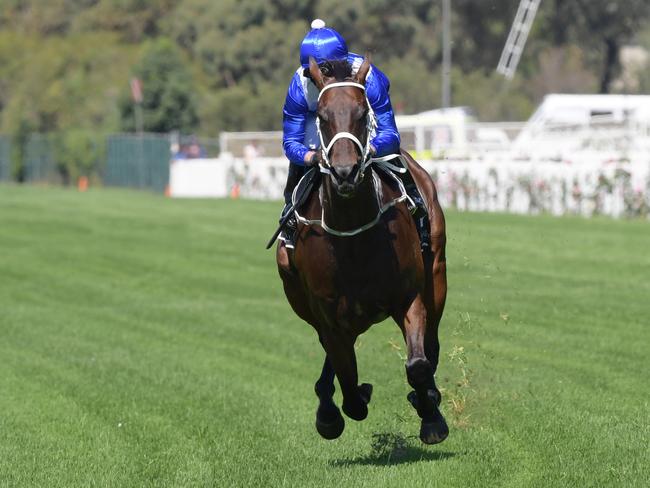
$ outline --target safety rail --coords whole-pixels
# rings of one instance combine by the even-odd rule
[[[634,151],[650,151],[650,124],[618,122],[603,118],[596,118],[584,123],[560,123],[533,125],[525,122],[471,123],[464,124],[461,131],[445,125],[400,128],[402,147],[421,159],[471,159],[487,157],[491,154],[505,154],[524,159],[563,159],[581,151],[589,152],[595,150],[616,154]],[[220,135],[221,152],[248,159],[263,157],[283,157],[282,132],[278,131],[263,132],[225,132]]]

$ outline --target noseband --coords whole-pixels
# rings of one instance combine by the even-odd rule
[[[363,178],[365,170],[372,164],[384,168],[400,189],[400,195],[392,200],[382,205],[380,201],[380,191],[381,183],[377,175],[373,174],[373,182],[379,207],[376,217],[367,223],[355,229],[344,231],[333,229],[326,224],[324,214],[324,208],[321,208],[321,219],[307,219],[299,214],[298,209],[294,209],[294,215],[300,224],[311,226],[316,225],[322,228],[329,234],[341,237],[350,237],[355,236],[375,226],[387,210],[404,201],[409,201],[411,205],[415,205],[408,195],[400,178],[396,177],[393,172],[405,174],[407,166],[401,154],[391,154],[386,156],[373,158],[370,154],[370,136],[377,126],[374,112],[368,100],[364,85],[354,82],[337,82],[325,86],[319,94],[318,101],[326,90],[338,87],[352,86],[361,89],[364,93],[368,109],[366,129],[367,133],[365,147],[355,135],[348,132],[340,132],[334,135],[329,144],[325,145],[320,127],[320,118],[316,116],[316,124],[321,144],[321,148],[323,155],[323,161],[320,165],[320,172],[331,175],[334,170],[329,160],[329,154],[334,143],[342,139],[350,139],[359,149],[363,158],[356,178]],[[401,165],[395,165],[390,162],[398,158]],[[296,188],[293,195],[293,202],[296,203]]]
[[[323,162],[320,169],[323,173],[332,174],[332,166],[329,159],[329,154],[334,144],[341,139],[350,139],[359,149],[362,159],[358,174],[361,179],[365,170],[371,162],[370,153],[370,136],[372,132],[376,127],[376,121],[374,113],[367,97],[365,86],[359,83],[353,82],[336,82],[323,87],[318,96],[318,103],[326,91],[333,88],[342,87],[355,87],[361,89],[364,93],[364,97],[368,108],[366,130],[366,140],[365,147],[357,137],[349,132],[337,132],[326,146],[320,126],[320,118],[316,116],[316,124],[317,130],[321,144],[321,148],[323,155]]]

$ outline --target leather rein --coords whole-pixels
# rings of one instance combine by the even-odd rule
[[[323,87],[318,96],[318,102],[326,90],[339,87],[356,87],[363,91],[368,109],[366,130],[367,134],[365,146],[354,134],[347,132],[339,132],[330,140],[329,144],[325,144],[320,126],[320,117],[316,117],[317,130],[321,144],[323,162],[319,164],[319,172],[331,175],[333,169],[329,159],[329,154],[334,144],[338,141],[344,139],[350,140],[359,148],[362,158],[357,176],[363,178],[365,170],[373,164],[389,171],[385,171],[397,182],[400,189],[400,196],[387,203],[382,205],[380,199],[381,189],[381,183],[377,175],[373,173],[373,182],[378,203],[379,209],[375,218],[358,228],[346,231],[337,230],[326,224],[324,217],[324,209],[322,209],[321,219],[307,219],[299,214],[298,209],[294,210],[295,216],[298,222],[304,225],[315,225],[319,226],[328,233],[340,237],[350,237],[355,236],[373,227],[378,223],[385,212],[399,203],[407,200],[413,203],[407,194],[401,180],[391,172],[406,173],[407,167],[402,154],[393,154],[376,158],[370,155],[370,136],[377,126],[376,117],[367,97],[365,86],[359,83],[348,81],[332,83]],[[389,162],[397,158],[401,161],[401,167]],[[296,193],[294,189],[293,199],[295,203]]]

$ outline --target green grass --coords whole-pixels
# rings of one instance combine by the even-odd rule
[[[320,439],[313,425],[317,401],[312,390],[324,357],[313,331],[290,312],[275,268],[274,253],[263,250],[280,210],[279,204],[238,201],[183,201],[127,191],[105,190],[81,194],[60,189],[0,186],[0,486],[410,486],[513,486],[647,486],[649,475],[650,226],[649,222],[448,213],[449,296],[442,327],[442,360],[438,375],[451,432],[444,444],[428,447],[418,443],[419,418],[407,403],[402,339],[395,325],[387,322],[371,329],[358,343],[360,378],[376,386],[368,419],[360,424],[348,419],[343,437],[331,442]]]

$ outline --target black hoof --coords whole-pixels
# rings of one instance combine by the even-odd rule
[[[330,440],[336,439],[343,433],[345,426],[345,421],[338,408],[335,407],[335,414],[324,415],[320,408],[317,412],[316,417],[316,428],[319,434],[324,438]]]
[[[354,420],[360,421],[367,418],[368,412],[367,406],[371,399],[373,388],[371,384],[364,383],[358,387],[359,396],[360,402],[352,403],[346,403],[345,398],[342,406],[343,410],[346,415]]]
[[[373,388],[372,384],[364,383],[359,386],[359,393],[362,399],[366,404],[366,405],[369,404],[372,396]]]
[[[423,419],[421,425],[420,434],[420,438],[423,443],[431,445],[440,443],[446,439],[449,433],[449,430],[446,421],[437,408],[434,414],[431,418]]]

